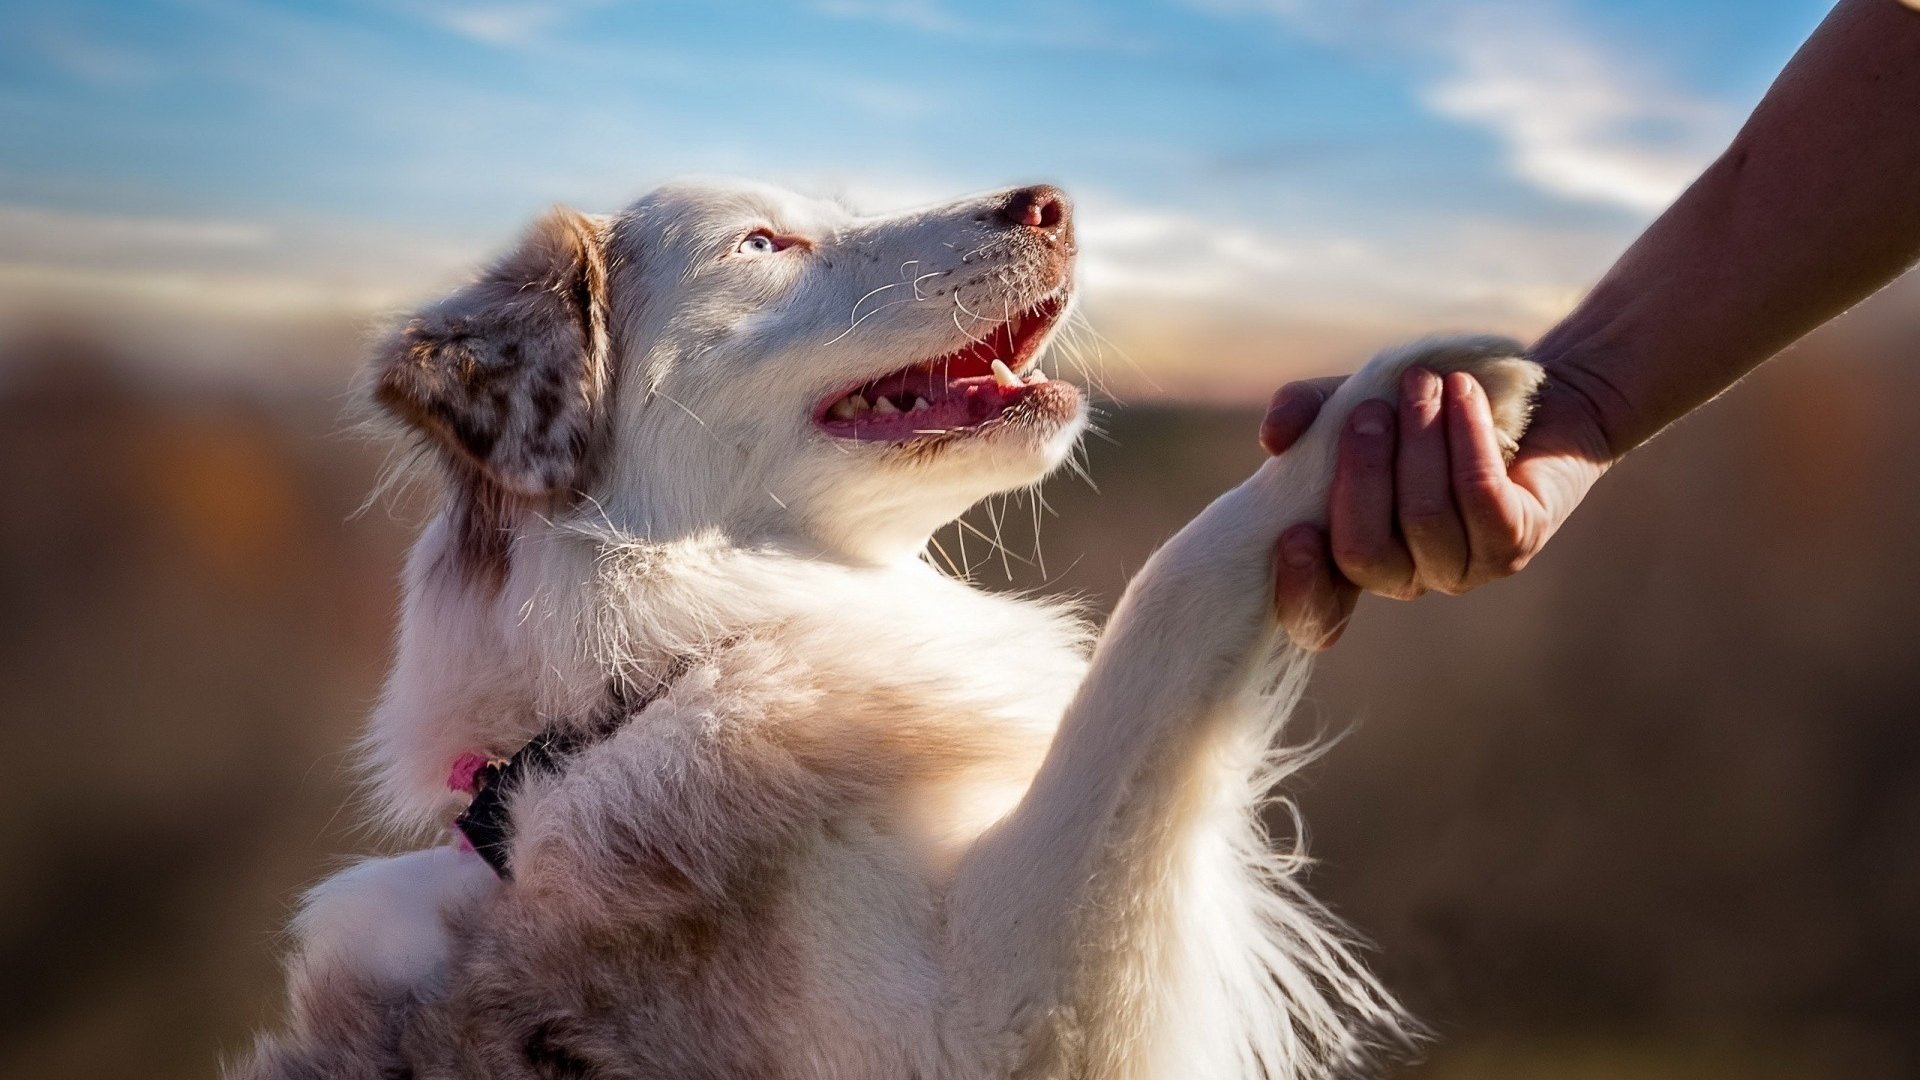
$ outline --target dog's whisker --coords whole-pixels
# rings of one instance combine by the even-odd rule
[[[996,536],[990,535],[962,517],[954,523],[962,530],[977,537],[988,546],[987,559],[991,559],[996,552],[1003,558],[1024,563],[1029,561],[1006,549]],[[987,503],[982,503],[983,509],[988,515],[991,524],[993,520],[993,514]],[[1007,577],[1011,577],[1010,564],[1006,569]]]
[[[871,290],[855,301],[850,312],[850,329],[857,324],[859,320],[858,316],[860,307],[864,302],[872,297],[888,290],[901,287],[908,283],[903,281],[881,285]]]
[[[1007,579],[1011,580],[1013,576],[1010,560],[1010,553],[1004,541],[1004,531],[1001,517],[1002,505],[998,497],[990,497],[981,504],[993,530],[992,545],[1000,551],[1003,573]]]
[[[960,566],[958,566],[948,554],[936,535],[929,538],[929,545],[931,550],[937,552],[949,573],[956,578],[965,579],[966,575]]]
[[[703,428],[713,438],[722,445],[728,445],[711,427],[706,421],[686,405],[656,386],[650,389],[650,396],[657,396],[677,406]],[[761,490],[768,498],[783,510],[789,509],[786,502],[770,489],[762,486]]]
[[[857,319],[843,332],[824,343],[823,347],[836,344],[851,334],[867,319],[893,306],[916,302],[914,296],[900,299],[889,301],[878,306]],[[898,287],[895,285],[890,285],[885,288]]]
[[[911,284],[915,295],[915,299],[920,300],[926,299],[919,292],[921,282],[934,278],[949,276],[952,272],[948,270],[940,270],[919,275],[912,279]]]
[[[956,311],[966,314],[977,323],[983,323],[988,325],[990,334],[992,329],[1003,325],[1003,321],[995,320],[979,315],[967,307],[956,290],[952,295]],[[956,316],[955,324],[967,338],[970,344],[985,344],[990,340],[986,337],[975,337],[972,331],[960,327]]]
[[[963,570],[963,577],[970,579],[973,571],[973,564],[967,553],[965,535],[964,522],[956,519],[955,526],[955,534],[956,544],[959,550],[961,563]]]
[[[1115,353],[1125,363],[1156,392],[1164,393],[1165,387],[1156,379],[1123,347],[1114,342],[1096,328],[1078,312],[1072,312],[1069,319],[1077,317],[1080,329],[1102,347],[1102,356],[1106,347],[1111,347]]]

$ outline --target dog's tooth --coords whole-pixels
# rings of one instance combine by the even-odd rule
[[[846,400],[854,416],[864,415],[870,411],[871,407],[864,395],[858,393],[850,395]]]
[[[996,384],[1004,388],[1019,388],[1024,384],[1001,359],[993,359],[991,363],[991,371]]]
[[[858,414],[853,405],[853,397],[846,397],[835,402],[828,411],[828,417],[835,420],[851,420]]]
[[[872,407],[872,412],[877,415],[891,415],[901,412],[888,397],[881,396],[876,399]]]
[[[909,411],[912,412],[920,412],[928,410],[930,407],[929,403],[922,397],[916,396]]]
[[[1026,381],[1028,385],[1038,385],[1048,382],[1048,378],[1041,370],[1036,367],[1028,375]]]

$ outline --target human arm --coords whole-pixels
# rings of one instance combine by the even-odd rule
[[[1290,633],[1304,645],[1330,645],[1360,589],[1407,600],[1430,590],[1456,594],[1519,571],[1541,549],[1608,466],[1811,330],[1884,285],[1920,257],[1920,13],[1897,0],[1841,0],[1782,72],[1728,149],[1636,241],[1580,304],[1529,351],[1552,380],[1512,466],[1471,450],[1486,443],[1470,436],[1487,423],[1484,402],[1410,372],[1398,411],[1381,403],[1355,412],[1343,434],[1327,538],[1296,531],[1282,540],[1277,600]],[[1325,398],[1326,381],[1308,381],[1281,388],[1261,430],[1262,443],[1277,453],[1297,438]]]

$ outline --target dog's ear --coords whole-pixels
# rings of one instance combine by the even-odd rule
[[[374,397],[385,409],[437,439],[454,460],[469,464],[510,494],[538,499],[564,493],[581,483],[609,377],[604,223],[564,208],[556,208],[536,222],[516,248],[469,285],[418,312],[384,343],[374,359]]]

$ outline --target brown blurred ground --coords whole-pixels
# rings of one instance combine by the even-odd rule
[[[1437,1078],[1890,1078],[1920,1075],[1920,670],[1916,662],[1920,449],[1909,418],[1920,395],[1919,328],[1885,302],[1754,379],[1617,470],[1548,553],[1522,577],[1460,600],[1366,605],[1348,640],[1324,663],[1310,716],[1358,729],[1306,779],[1319,891],[1381,946],[1381,971],[1442,1034],[1425,1063],[1399,1075]],[[370,840],[357,829],[347,748],[381,675],[406,524],[380,510],[348,520],[372,484],[378,451],[340,435],[339,402],[320,392],[282,394],[211,376],[158,378],[133,355],[66,334],[40,334],[8,347],[0,396],[0,732],[7,752],[0,821],[0,1077],[206,1077],[279,1007],[274,937],[297,890]],[[1116,411],[1089,450],[1099,496],[1069,477],[1048,489],[1047,576],[1010,560],[1014,580],[1111,599],[1149,549],[1256,462],[1253,411],[1143,407]],[[1032,515],[1020,505],[1002,515],[1008,548],[1029,555]],[[974,536],[968,552],[989,584],[1005,578]]]

